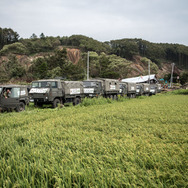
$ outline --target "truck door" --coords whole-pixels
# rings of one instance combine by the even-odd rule
[[[10,93],[6,99],[4,95],[2,95],[1,99],[2,107],[7,108],[15,108],[19,103],[20,92],[20,88],[5,88],[3,91],[4,92],[8,91],[6,90],[9,89],[10,91]]]

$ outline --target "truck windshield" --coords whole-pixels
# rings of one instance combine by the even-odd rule
[[[20,94],[20,88],[10,88],[9,91],[10,89],[10,93],[8,98],[19,98]]]
[[[84,81],[83,83],[84,87],[96,87],[98,84],[95,82]]]
[[[52,89],[53,88],[57,88],[57,82],[53,81],[49,82],[50,81],[44,81],[42,82],[33,82],[32,84],[32,88],[49,88],[51,84]]]

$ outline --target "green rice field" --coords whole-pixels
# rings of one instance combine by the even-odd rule
[[[119,99],[119,101],[112,101],[109,99],[86,99],[79,107],[68,106],[61,108],[52,109],[47,107],[43,109],[31,106],[27,108],[25,112],[0,113],[0,187],[105,187],[188,187],[188,97],[187,92],[182,91],[156,95],[151,97],[141,97],[134,99]]]

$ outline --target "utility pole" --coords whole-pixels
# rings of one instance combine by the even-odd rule
[[[150,61],[148,61],[148,71],[149,79],[148,80],[150,85]]]
[[[87,59],[87,80],[89,80],[89,52],[88,50]]]
[[[171,75],[170,88],[172,87],[173,83],[173,75],[174,67],[175,63],[172,63],[172,70]]]

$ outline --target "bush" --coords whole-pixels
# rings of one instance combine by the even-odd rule
[[[180,76],[180,83],[183,85],[188,82],[188,72],[186,71],[187,72],[183,72]]]
[[[28,52],[26,48],[22,43],[18,42],[15,43],[7,45],[4,46],[2,50],[0,50],[0,55],[7,55],[8,53],[19,54],[24,55],[22,54],[27,54]]]

